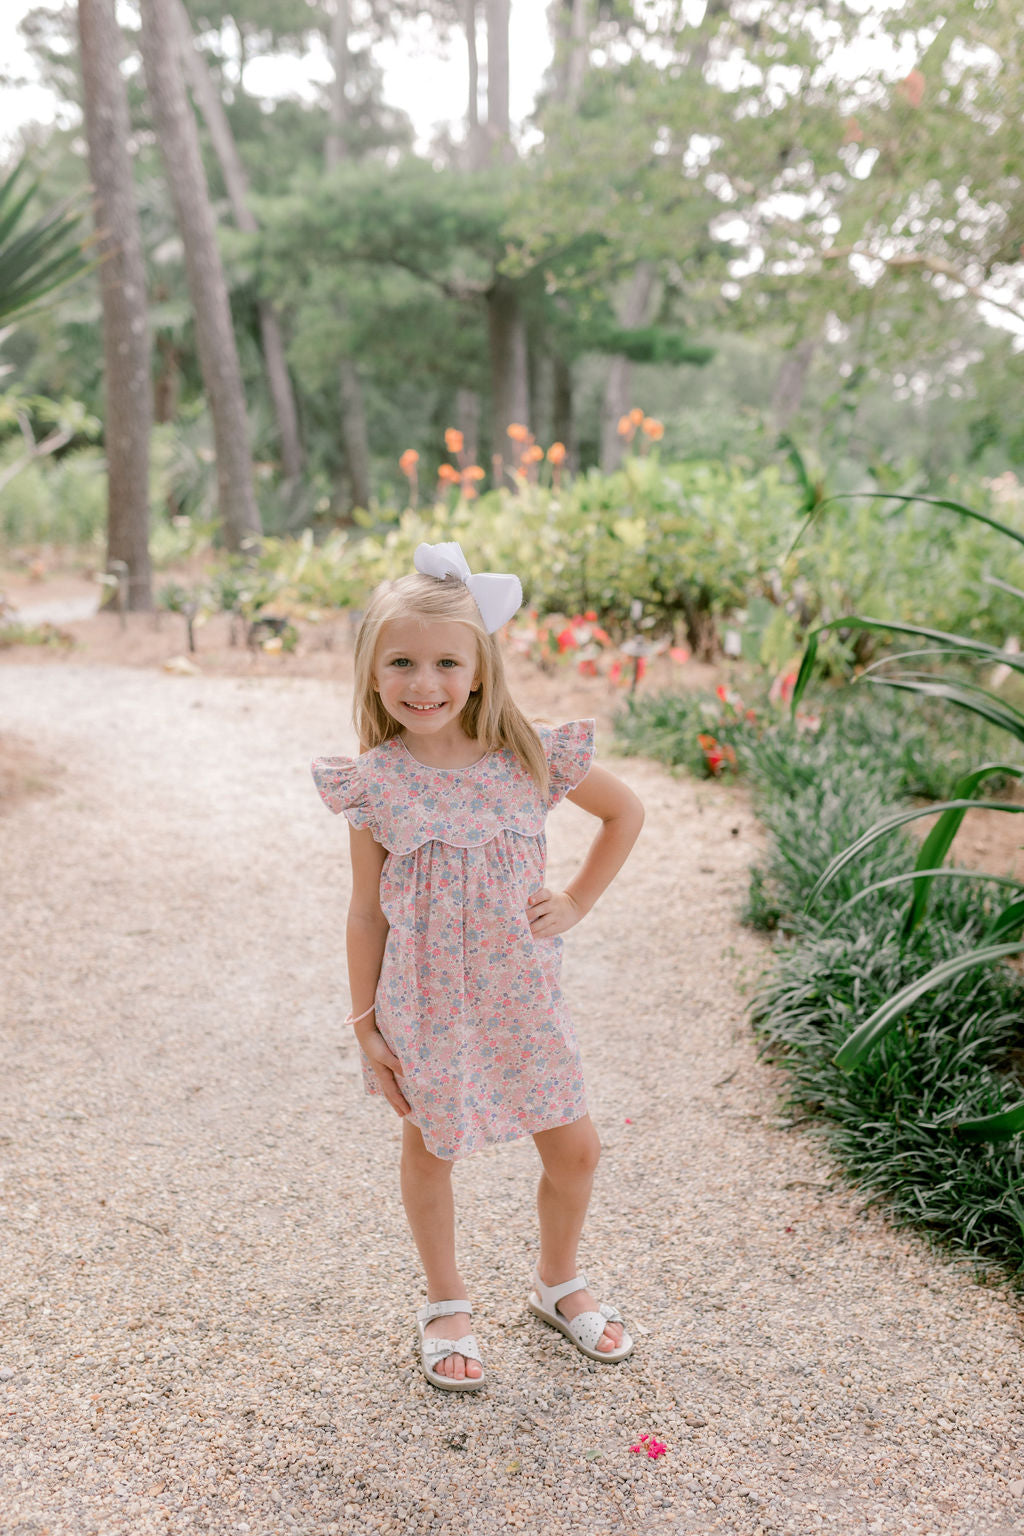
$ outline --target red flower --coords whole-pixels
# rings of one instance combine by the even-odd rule
[[[622,675],[622,663],[616,659],[610,666],[608,675],[611,682],[615,684],[620,682]]]
[[[594,623],[597,619],[597,614],[595,610],[591,609],[584,613],[583,617],[587,622]]]
[[[671,659],[678,664],[685,664],[689,659],[690,653],[684,647],[671,647],[668,653]]]
[[[698,736],[698,742],[704,753],[706,765],[711,775],[717,776],[725,765],[736,767],[736,757],[734,749],[728,744],[719,743],[712,735],[701,732]]]
[[[561,654],[570,649],[576,648],[578,644],[574,630],[571,624],[565,627],[557,636],[557,642],[559,653]]]
[[[643,681],[647,668],[647,659],[641,656],[636,659],[636,666],[635,675],[637,682]]]
[[[596,677],[598,674],[596,662],[593,658],[583,658],[578,663],[578,670],[581,675],[589,677]]]
[[[651,1459],[656,1459],[667,1452],[667,1446],[649,1433],[645,1433],[639,1437],[639,1441],[628,1449],[633,1453],[639,1453],[643,1451],[646,1443],[647,1456]]]

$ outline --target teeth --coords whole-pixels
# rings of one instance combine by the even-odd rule
[[[406,707],[418,712],[429,712],[441,708],[442,704],[421,704],[407,703]]]

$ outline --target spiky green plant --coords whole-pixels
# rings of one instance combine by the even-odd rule
[[[9,319],[34,307],[56,289],[86,271],[93,263],[80,232],[84,210],[66,201],[33,216],[33,206],[40,184],[30,176],[26,162],[22,159],[0,183],[0,321]]]
[[[907,638],[917,647],[876,664],[866,675],[867,684],[896,689],[945,703],[982,719],[1016,744],[1024,744],[1024,712],[989,688],[955,674],[936,674],[935,665],[964,660],[1004,666],[1012,673],[1024,674],[1024,657],[963,634],[950,633],[921,624],[856,615],[833,620],[810,633],[792,698],[794,712],[814,674],[819,637],[829,630],[874,631]],[[937,879],[950,873],[942,868],[967,811],[973,809],[1010,814],[1022,812],[1024,806],[984,798],[978,793],[983,782],[995,776],[1024,777],[1024,767],[1004,760],[981,764],[962,777],[947,800],[925,809],[913,809],[883,817],[835,855],[813,886],[807,904],[809,908],[826,888],[879,841],[918,816],[939,813],[937,822],[921,846],[913,871],[906,878],[911,893],[901,929],[904,940],[921,927]],[[947,957],[885,999],[841,1043],[834,1059],[842,1068],[860,1067],[885,1036],[921,1000],[961,976],[1024,952],[1019,936],[1024,928],[1024,902],[1017,886],[1012,899],[993,915],[987,929],[966,952]],[[959,1133],[973,1140],[1008,1139],[1024,1129],[1023,1101],[991,1114],[962,1121]],[[1006,523],[957,501],[938,498],[891,496],[883,498],[903,502],[916,501],[980,521],[1017,545],[1024,545],[1024,534]],[[827,504],[823,502],[812,509],[801,535]],[[990,878],[976,871],[978,880]]]

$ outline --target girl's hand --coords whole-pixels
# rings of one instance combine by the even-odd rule
[[[584,913],[567,891],[552,892],[543,887],[528,898],[527,909],[531,932],[533,938],[551,938],[567,931],[580,921]]]
[[[401,1072],[401,1064],[391,1051],[384,1038],[371,1023],[367,1029],[356,1028],[357,1041],[369,1059],[383,1094],[401,1118],[410,1113],[410,1106],[402,1094],[397,1084],[395,1074]]]

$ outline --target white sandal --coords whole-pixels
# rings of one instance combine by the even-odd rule
[[[611,1304],[601,1303],[598,1310],[586,1311],[569,1320],[557,1311],[557,1301],[577,1291],[589,1289],[584,1275],[551,1287],[543,1285],[535,1268],[533,1279],[533,1287],[528,1296],[528,1305],[532,1313],[557,1329],[570,1339],[584,1356],[599,1363],[617,1363],[627,1358],[634,1350],[634,1342],[624,1327],[621,1343],[617,1348],[609,1351],[599,1351],[596,1346],[608,1322],[624,1323],[621,1313]]]
[[[484,1385],[486,1372],[483,1368],[479,1377],[457,1379],[439,1373],[433,1368],[443,1360],[456,1353],[475,1360],[483,1367],[483,1363],[474,1335],[470,1333],[456,1340],[425,1336],[425,1327],[436,1317],[463,1313],[472,1314],[472,1307],[466,1299],[456,1300],[443,1300],[427,1304],[416,1313],[420,1345],[421,1366],[426,1379],[437,1388],[449,1391],[476,1391]]]

